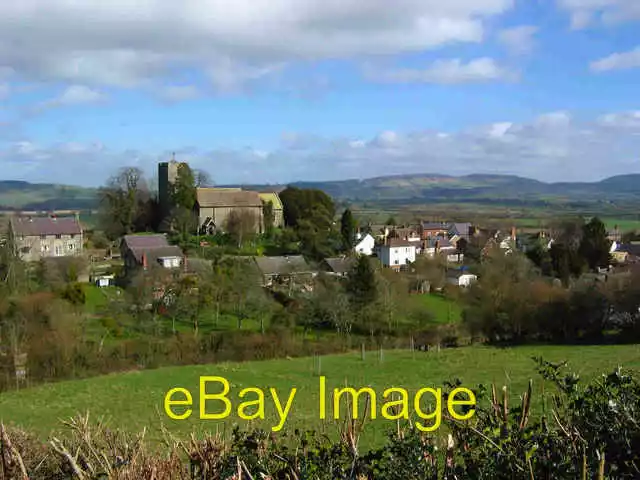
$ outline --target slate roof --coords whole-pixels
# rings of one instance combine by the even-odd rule
[[[393,247],[409,247],[411,246],[416,247],[417,242],[413,242],[406,240],[398,238],[392,238],[387,241],[386,245],[382,245],[384,246]]]
[[[262,207],[262,201],[260,195],[256,192],[252,191],[232,190],[226,190],[214,188],[197,188],[197,201],[199,206],[204,208],[211,207]]]
[[[149,234],[147,235],[127,235],[123,237],[124,246],[130,251],[137,262],[142,263],[143,254],[147,256],[147,263],[151,264],[155,262],[160,258],[165,257],[183,257],[183,251],[177,246],[169,244],[165,236],[161,234]]]
[[[427,240],[427,248],[435,248],[437,242],[439,242],[439,248],[448,248],[453,247],[453,246],[450,241],[450,240],[444,237],[432,237]]]
[[[329,258],[326,258],[325,261],[331,271],[335,273],[340,274],[348,273],[354,267],[355,261],[353,257],[333,257]]]
[[[471,225],[472,227],[471,223],[466,222],[456,223],[455,222],[450,225],[449,233],[452,234],[456,234],[462,236],[469,236]]]
[[[169,246],[166,236],[162,234],[146,234],[144,235],[126,235],[123,237],[123,241],[128,248],[133,249],[140,249],[138,248],[149,249]]]
[[[81,225],[75,217],[13,217],[10,222],[14,233],[19,235],[28,236],[53,235],[64,235],[81,234],[82,230]]]
[[[430,222],[423,222],[422,225],[423,230],[448,230],[449,228],[449,224],[442,222],[444,223]]]
[[[303,256],[274,256],[268,257],[253,257],[258,268],[263,275],[282,275],[308,273],[312,273],[312,269],[306,261]]]
[[[638,256],[640,257],[640,244],[629,243],[627,244],[621,244],[617,249],[617,251],[624,252],[628,253],[629,255]]]

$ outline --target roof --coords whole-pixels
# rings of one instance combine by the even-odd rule
[[[133,252],[134,257],[138,263],[142,263],[143,254],[147,256],[147,264],[151,264],[157,262],[159,259],[167,257],[183,257],[183,252],[179,247],[174,245],[164,247],[149,249],[131,249],[132,254]]]
[[[166,236],[162,234],[145,234],[143,235],[126,235],[123,237],[123,241],[128,248],[133,249],[151,249],[165,247],[169,246]]]
[[[123,238],[123,243],[130,251],[137,262],[142,264],[142,257],[146,254],[148,263],[152,263],[163,257],[182,257],[184,252],[178,247],[173,245],[169,245],[165,235],[161,234],[146,234],[144,235],[125,235]]]
[[[450,227],[449,232],[455,234],[463,236],[468,236],[471,228],[472,227],[471,223],[467,222],[457,223],[453,222],[455,223],[450,224]]]
[[[233,190],[225,190],[214,188],[197,188],[197,200],[200,207],[262,207],[262,201],[259,194],[253,191]]]
[[[476,277],[476,275],[472,273],[467,270],[455,269],[451,269],[447,270],[446,275],[449,278],[459,278],[464,275],[470,275],[474,277]]]
[[[277,193],[273,192],[260,192],[259,195],[260,199],[266,203],[270,202],[273,204],[273,208],[277,210],[282,210],[283,206],[281,201]]]
[[[16,234],[26,236],[53,235],[61,235],[82,234],[82,229],[77,217],[15,217],[11,219],[12,230]]]
[[[627,243],[629,244],[622,244],[618,246],[617,251],[620,252],[624,252],[630,255],[636,256],[640,256],[640,245],[632,243]]]
[[[355,261],[353,257],[332,257],[327,259],[326,257],[325,262],[328,266],[332,272],[341,274],[348,273],[354,267]]]
[[[274,256],[270,257],[253,257],[258,268],[263,275],[283,275],[299,273],[311,273],[311,269],[309,265],[306,261],[303,256]]]
[[[437,242],[439,247],[440,248],[448,248],[453,247],[453,246],[450,241],[450,240],[444,237],[432,237],[427,240],[428,249],[429,248],[435,248]]]
[[[407,240],[395,238],[390,238],[387,242],[383,247],[414,247],[416,246],[416,242],[412,242]]]
[[[448,230],[449,228],[449,224],[445,223],[429,222],[423,222],[421,227],[425,230]]]
[[[413,228],[408,227],[406,228],[397,228],[393,229],[390,233],[390,236],[397,238],[404,238],[412,236],[419,236],[418,230]]]

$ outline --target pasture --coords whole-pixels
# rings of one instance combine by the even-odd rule
[[[232,426],[270,428],[277,423],[278,415],[269,394],[265,396],[265,419],[250,422],[238,419],[236,412],[239,390],[250,387],[275,388],[284,402],[294,386],[297,390],[283,431],[290,431],[295,428],[325,430],[331,435],[336,435],[336,420],[319,420],[319,374],[326,376],[328,392],[337,387],[350,386],[356,388],[371,386],[376,392],[380,406],[382,391],[392,386],[405,388],[411,393],[422,387],[442,387],[446,381],[459,378],[464,386],[474,389],[478,384],[508,386],[513,403],[517,403],[529,380],[533,379],[534,393],[534,412],[541,411],[541,392],[552,390],[537,376],[532,356],[540,356],[553,362],[568,361],[572,370],[586,377],[606,372],[617,366],[640,370],[640,345],[616,346],[529,346],[504,349],[478,346],[426,352],[393,351],[367,352],[363,361],[359,352],[315,358],[280,359],[261,362],[233,363],[162,368],[157,370],[135,371],[80,380],[62,382],[0,394],[0,421],[25,427],[44,437],[57,430],[61,420],[88,411],[94,419],[102,417],[112,426],[135,432],[146,428],[150,439],[161,439],[161,424],[180,438],[186,438],[190,433],[229,432]],[[230,382],[231,415],[226,421],[198,420],[200,376],[222,376]],[[187,420],[170,420],[164,412],[164,397],[174,387],[185,387],[193,396],[193,414]],[[363,437],[364,447],[382,443],[386,431],[393,426],[389,420],[377,419],[367,426]],[[224,405],[218,401],[208,401],[207,413],[219,412]],[[207,393],[221,391],[213,383]]]

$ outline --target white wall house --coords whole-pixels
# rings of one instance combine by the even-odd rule
[[[370,234],[366,234],[364,235],[358,234],[356,243],[354,247],[354,251],[358,254],[370,256],[374,253],[375,245],[375,241],[374,237]]]
[[[461,287],[468,287],[472,284],[477,281],[477,276],[468,272],[460,271],[450,271],[447,275],[447,283]]]
[[[165,268],[176,268],[180,267],[182,258],[178,256],[163,256],[165,257],[160,257],[159,256],[158,261],[161,266]]]
[[[415,262],[416,256],[416,243],[402,240],[391,239],[387,244],[381,245],[377,248],[377,252],[379,259],[383,266],[395,269],[399,269],[411,263]]]

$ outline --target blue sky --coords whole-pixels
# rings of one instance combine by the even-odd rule
[[[50,0],[23,0],[0,4],[0,178],[99,186],[122,166],[137,165],[153,177],[156,163],[172,155],[207,171],[216,183],[344,179],[408,173],[514,173],[547,181],[596,180],[619,173],[640,173],[640,0],[306,0],[186,0],[179,2],[148,0],[114,2]]]

